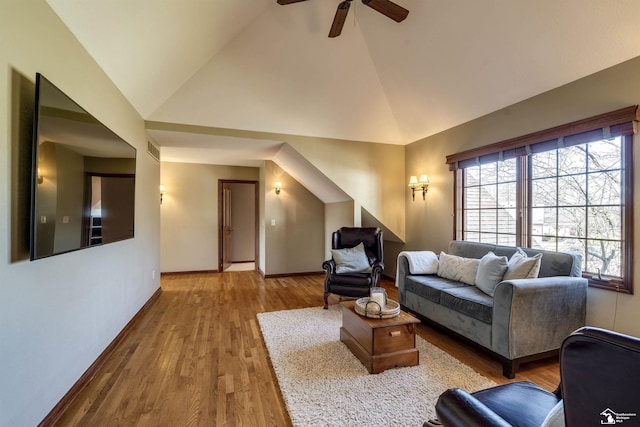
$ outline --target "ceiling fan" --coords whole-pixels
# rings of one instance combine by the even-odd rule
[[[389,0],[362,0],[362,3],[368,6],[382,14],[397,22],[403,21],[407,16],[409,12],[408,10]],[[338,6],[329,34],[330,38],[336,37],[340,35],[346,19],[352,0],[343,0]],[[277,4],[284,5],[303,1],[307,0],[277,0]]]

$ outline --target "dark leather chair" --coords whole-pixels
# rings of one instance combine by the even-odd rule
[[[560,367],[561,383],[554,392],[549,392],[530,382],[514,382],[475,392],[470,394],[459,389],[450,389],[441,395],[436,405],[437,417],[443,426],[495,426],[540,427],[550,411],[563,407],[565,425],[569,427],[580,427],[621,423],[625,426],[640,426],[640,401],[637,395],[640,384],[640,339],[599,328],[586,327],[578,330],[565,339],[560,351]]]
[[[383,254],[383,234],[379,227],[343,227],[332,233],[332,249],[342,249],[355,247],[362,242],[371,268],[371,273],[336,273],[336,262],[332,259],[323,262],[322,267],[326,272],[324,287],[324,308],[328,309],[328,294],[353,297],[361,297],[368,296],[371,288],[379,285],[381,275],[384,269]]]

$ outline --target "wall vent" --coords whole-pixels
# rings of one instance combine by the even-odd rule
[[[154,144],[149,140],[147,142],[147,152],[154,158],[159,162],[160,162],[160,148]]]

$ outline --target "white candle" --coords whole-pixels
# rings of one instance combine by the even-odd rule
[[[378,303],[381,308],[385,308],[385,298],[383,293],[373,293],[372,295],[371,293],[370,301]],[[370,308],[372,312],[377,313],[379,313],[380,309],[377,304],[371,304],[369,308]]]

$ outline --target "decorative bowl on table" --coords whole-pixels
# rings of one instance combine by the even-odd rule
[[[388,299],[384,307],[380,307],[379,303],[372,301],[370,297],[364,297],[357,299],[354,306],[355,312],[364,317],[382,319],[395,317],[399,315],[400,311],[400,306],[398,302]]]

